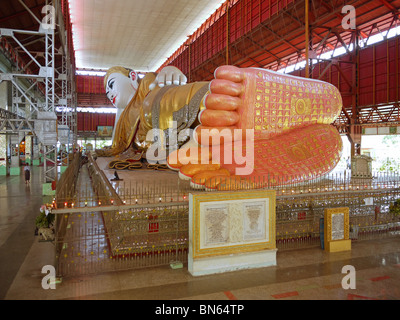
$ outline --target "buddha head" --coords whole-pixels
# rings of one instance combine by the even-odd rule
[[[137,90],[139,85],[138,80],[138,74],[134,71],[124,67],[116,66],[110,68],[107,72],[104,78],[104,85],[106,92],[107,97],[116,108],[122,109],[126,107],[132,99],[135,94]]]

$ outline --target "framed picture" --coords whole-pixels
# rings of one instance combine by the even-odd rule
[[[114,126],[97,126],[97,136],[100,137],[112,137],[113,127]]]

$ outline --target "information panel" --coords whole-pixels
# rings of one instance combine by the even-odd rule
[[[192,245],[193,258],[208,256],[248,252],[266,249],[275,249],[275,190],[263,190],[261,191],[223,192],[191,194],[192,214],[191,229],[193,238]]]
[[[344,251],[351,250],[351,241],[349,238],[349,207],[344,207],[342,208],[329,208],[325,209],[324,216],[324,247],[326,251],[333,252]]]

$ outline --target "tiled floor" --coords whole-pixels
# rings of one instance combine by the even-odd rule
[[[54,264],[53,243],[41,242],[34,235],[34,220],[41,204],[50,200],[43,197],[40,178],[43,168],[33,167],[31,186],[25,186],[23,176],[0,177],[0,299],[129,299],[133,300],[142,299],[156,300],[160,299],[197,300],[288,300],[307,299],[318,300],[322,299],[345,300],[370,299],[400,300],[400,237],[380,240],[353,242],[351,251],[339,253],[328,253],[318,248],[277,252],[277,266],[267,268],[239,271],[222,274],[197,277],[190,276],[186,265],[181,269],[172,269],[168,266],[69,278],[65,278],[54,290],[46,290],[42,288],[42,278],[46,275],[41,273],[42,266]],[[343,290],[341,282],[346,275],[341,272],[344,265],[353,265],[356,272],[356,289]]]

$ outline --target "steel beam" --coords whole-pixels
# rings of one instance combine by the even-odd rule
[[[46,5],[54,6],[55,12],[55,29],[46,27],[33,13],[23,0],[19,0],[20,4],[32,15],[38,26],[38,31],[0,28],[0,37],[6,37],[11,38],[21,52],[25,53],[29,61],[17,62],[17,70],[7,73],[0,74],[0,81],[9,81],[12,85],[12,94],[13,100],[12,111],[20,118],[14,118],[8,115],[0,117],[0,125],[5,128],[5,132],[33,132],[39,139],[42,145],[44,157],[44,182],[49,182],[57,180],[57,152],[56,148],[57,142],[57,126],[56,105],[62,106],[61,126],[65,125],[68,129],[68,146],[76,141],[76,94],[73,90],[75,78],[74,66],[72,64],[73,57],[68,56],[71,51],[66,36],[64,18],[60,0],[46,1]],[[34,43],[43,43],[43,50],[39,52],[33,52],[27,47]],[[62,63],[61,70],[56,69],[56,55],[61,55]],[[33,65],[38,67],[39,73],[31,74],[28,69]],[[56,50],[56,33],[61,44],[60,50]],[[21,40],[24,34],[33,37],[28,41]],[[17,54],[12,58],[19,59],[16,48],[11,48]],[[57,94],[56,90],[62,93]],[[49,132],[54,129],[54,132]]]

